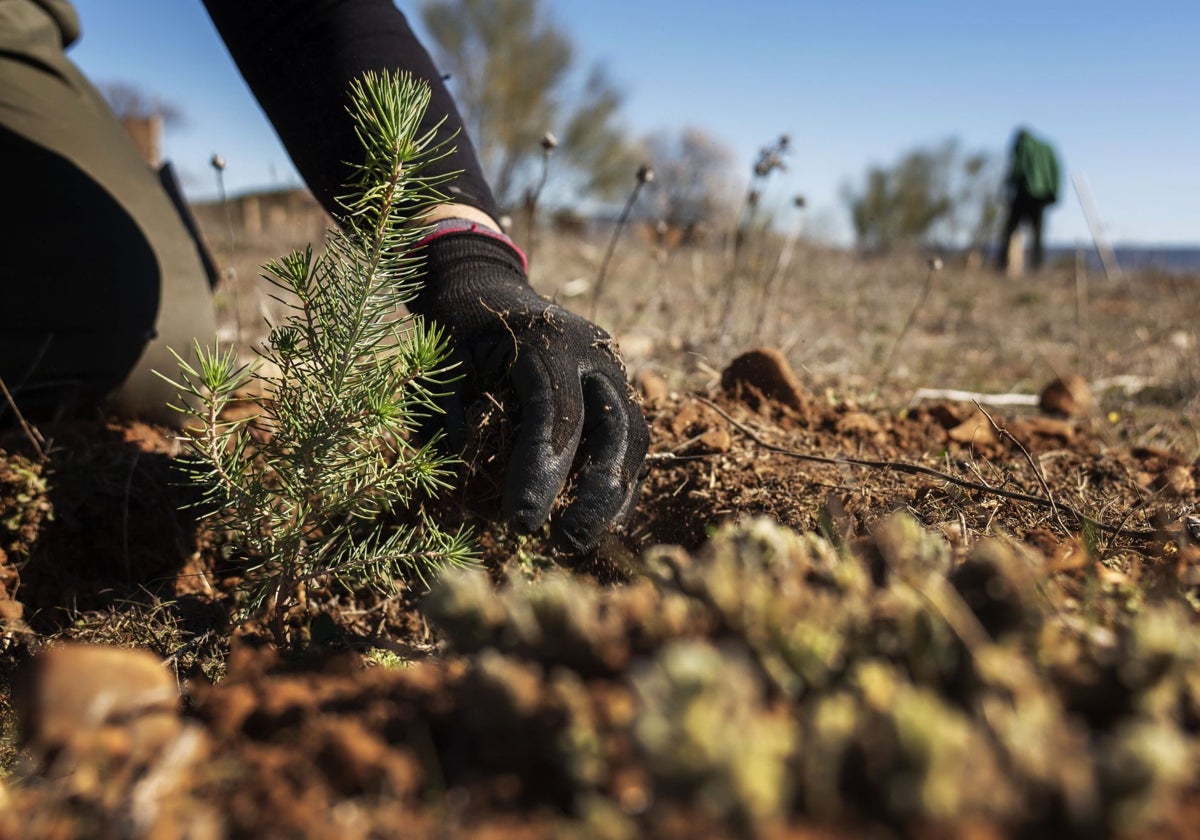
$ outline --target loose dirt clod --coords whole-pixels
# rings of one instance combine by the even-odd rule
[[[119,731],[129,739],[125,746],[131,761],[146,762],[180,731],[179,692],[173,676],[158,658],[146,652],[105,646],[67,643],[47,648],[32,660],[16,690],[17,708],[28,749],[38,764],[61,759],[65,752],[83,756]]]
[[[662,376],[648,369],[642,368],[635,372],[632,378],[633,385],[642,396],[645,401],[652,402],[664,399],[669,395],[668,383]]]
[[[999,437],[992,423],[981,410],[976,409],[971,415],[948,431],[949,438],[956,442],[977,447],[984,447],[993,446],[999,443]]]
[[[1039,397],[1039,408],[1049,414],[1070,417],[1080,417],[1091,411],[1095,403],[1091,390],[1086,379],[1077,374],[1071,374],[1054,380],[1043,389]]]
[[[792,409],[804,416],[807,411],[807,400],[802,386],[784,355],[775,348],[766,347],[749,351],[740,355],[731,361],[722,374],[721,383],[724,389],[756,408],[765,401],[773,401]]]

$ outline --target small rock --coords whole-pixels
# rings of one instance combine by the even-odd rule
[[[696,434],[695,430],[703,427],[706,423],[705,415],[700,411],[699,406],[693,402],[683,404],[670,419],[670,427],[673,434],[678,436]]]
[[[883,431],[881,424],[874,416],[860,411],[852,411],[839,418],[836,423],[836,429],[839,434],[869,437],[879,434]]]
[[[994,427],[982,411],[976,410],[973,414],[956,426],[950,429],[947,433],[951,440],[962,443],[979,446],[994,445],[1000,441]]]
[[[1039,408],[1049,414],[1071,417],[1084,415],[1091,411],[1094,406],[1094,401],[1090,387],[1085,379],[1077,374],[1070,374],[1052,381],[1044,388],[1039,397]]]
[[[1053,438],[1069,445],[1073,440],[1075,435],[1075,429],[1069,421],[1057,418],[1037,416],[1015,421],[1009,430],[1023,443],[1034,437]]]
[[[958,406],[948,403],[938,403],[928,407],[929,414],[943,429],[950,429],[956,426],[964,420],[964,413]]]
[[[703,451],[710,453],[726,453],[732,448],[732,438],[727,428],[723,426],[717,426],[701,435],[698,442]]]
[[[1186,497],[1194,493],[1196,489],[1196,483],[1190,468],[1180,465],[1176,465],[1168,468],[1157,476],[1154,482],[1154,486],[1165,494],[1177,497]]]
[[[732,446],[732,437],[724,421],[707,409],[702,410],[697,403],[689,403],[682,406],[670,420],[671,432],[677,436],[688,438],[687,443],[694,444],[689,450],[689,454],[711,454],[728,452]]]
[[[633,385],[643,397],[645,401],[651,403],[666,399],[669,394],[669,388],[666,380],[660,375],[648,369],[643,368],[637,371],[632,378]]]
[[[108,646],[67,643],[48,648],[36,657],[21,678],[14,695],[23,735],[32,756],[39,761],[49,760],[64,749],[77,754],[91,753],[99,743],[115,743],[113,736],[125,745],[121,750],[135,761],[148,761],[181,732],[182,724],[179,714],[180,699],[175,679],[158,658],[147,652]]]

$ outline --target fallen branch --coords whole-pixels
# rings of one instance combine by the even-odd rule
[[[764,449],[789,458],[831,465],[848,465],[915,475],[924,475],[944,481],[964,489],[982,492],[1068,514],[1082,525],[1088,525],[1104,532],[1126,538],[1147,540],[1155,537],[1158,532],[1151,529],[1130,529],[1110,525],[1095,519],[1065,504],[1057,504],[1051,499],[992,486],[986,483],[966,480],[935,469],[915,464],[894,461],[862,459],[846,456],[830,457],[803,453],[772,444],[764,440],[750,428],[738,421],[713,402],[703,397],[695,397],[698,401],[712,409],[738,430]]]
[[[954,389],[930,388],[920,388],[915,391],[908,404],[909,409],[923,402],[932,400],[980,403],[992,406],[1038,406],[1040,399],[1037,394],[1007,393],[992,394]],[[1120,375],[1098,379],[1091,383],[1092,390],[1097,394],[1111,390],[1121,390],[1125,396],[1131,396],[1159,384],[1157,380],[1148,377],[1131,375]]]
[[[964,402],[980,403],[995,406],[1036,406],[1040,403],[1037,395],[1016,393],[994,394],[988,394],[962,390],[948,389],[920,388],[915,392],[908,405],[909,409],[926,400],[946,400]]]

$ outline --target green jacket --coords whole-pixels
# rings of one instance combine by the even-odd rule
[[[1018,132],[1012,150],[1011,168],[1007,181],[1019,196],[1025,196],[1050,204],[1057,203],[1061,183],[1059,165],[1054,149],[1048,144],[1023,130]]]

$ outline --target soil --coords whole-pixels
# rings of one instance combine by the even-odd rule
[[[144,711],[80,724],[53,743],[8,715],[14,745],[0,825],[3,836],[504,837],[583,836],[992,836],[1095,832],[1187,836],[1196,782],[1194,721],[1179,713],[1193,757],[1144,819],[1109,812],[1071,822],[1062,805],[1023,811],[969,798],[946,819],[846,791],[881,791],[866,755],[862,779],[841,779],[839,806],[814,804],[811,782],[780,808],[755,802],[752,783],[728,782],[745,796],[726,803],[718,789],[659,767],[634,721],[646,699],[645,664],[677,640],[750,638],[710,602],[690,601],[681,619],[660,582],[664,562],[683,584],[719,529],[763,517],[796,533],[817,535],[840,557],[860,556],[880,587],[896,514],[903,515],[946,552],[946,573],[977,615],[953,644],[969,651],[979,632],[1000,638],[996,604],[1012,606],[988,583],[978,610],[963,579],[979,545],[993,539],[1032,564],[1053,612],[1077,614],[1166,592],[1185,603],[1200,582],[1190,516],[1197,502],[1195,428],[1185,404],[1120,403],[1047,375],[1042,405],[1003,407],[948,397],[914,400],[902,374],[878,389],[836,370],[793,369],[779,346],[762,347],[684,376],[686,344],[636,365],[653,439],[638,506],[628,527],[586,558],[560,555],[544,533],[517,536],[495,523],[497,477],[504,465],[480,442],[441,513],[473,526],[493,592],[513,593],[525,586],[581,586],[571,598],[600,604],[586,620],[564,611],[560,639],[523,640],[518,602],[499,599],[510,618],[492,618],[495,637],[472,643],[461,615],[416,585],[386,597],[320,583],[310,586],[289,615],[283,647],[260,625],[231,621],[240,571],[226,535],[213,529],[179,470],[182,445],[172,430],[102,417],[47,428],[44,458],[19,429],[0,438],[0,615],[5,623],[3,662],[11,687],[34,679],[38,651],[71,640],[145,650],[166,661],[183,697],[159,741],[143,734]],[[1093,709],[1104,681],[1064,676],[1053,683],[1070,715],[1098,732],[1116,732],[1125,712]],[[769,681],[746,725],[748,742],[770,745],[776,722],[810,712],[788,689]],[[924,678],[916,666],[904,678],[954,697],[963,675]],[[1095,618],[1097,628],[1126,626],[1116,617]],[[1194,639],[1196,612],[1189,609],[1184,627]],[[88,671],[87,659],[64,667]]]

